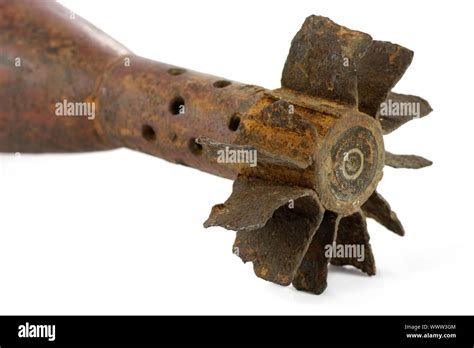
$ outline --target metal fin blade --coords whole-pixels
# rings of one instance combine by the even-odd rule
[[[393,154],[389,152],[385,152],[385,165],[395,168],[418,169],[423,168],[429,166],[433,164],[433,162],[420,156],[412,155],[401,155]]]
[[[263,227],[255,230],[239,230],[232,250],[245,262],[253,262],[254,271],[257,276],[266,280],[282,285],[290,285],[299,266],[323,217],[323,210],[315,196],[305,196],[294,201],[293,209],[286,204],[277,209],[272,216]],[[265,204],[261,196],[260,204]]]
[[[253,163],[247,163],[250,161],[230,161],[224,160],[220,163],[225,166],[233,168],[237,168],[239,172],[241,168],[258,165],[258,163],[264,163],[282,166],[286,166],[295,168],[304,169],[311,165],[313,161],[311,156],[302,157],[298,158],[297,156],[294,157],[286,156],[284,152],[280,154],[273,153],[266,149],[260,148],[250,145],[245,145],[221,143],[206,137],[200,137],[196,139],[196,143],[202,145],[205,155],[217,162],[222,155],[225,160],[226,152],[233,155],[238,154],[242,154],[242,156],[250,156],[253,152],[254,159]],[[293,147],[288,147],[288,149],[293,149]]]
[[[356,63],[364,54],[372,39],[368,34],[351,30],[335,23],[327,18],[313,15],[307,18],[299,32],[295,35],[283,70],[281,82],[282,86],[316,97],[320,97],[352,106],[357,106],[357,67]]]
[[[367,114],[375,117],[381,103],[386,99],[388,94],[393,87],[403,75],[413,59],[413,51],[399,45],[384,41],[376,41],[374,40],[361,60],[358,64],[357,71],[358,90],[359,100],[359,110]]]
[[[420,97],[411,95],[407,95],[390,92],[385,101],[380,106],[378,111],[379,119],[384,134],[388,134],[397,129],[404,124],[414,119],[425,117],[433,110],[428,102],[424,99]],[[398,115],[393,115],[392,108],[396,107],[398,110]],[[402,108],[408,109],[412,109],[411,112],[403,112]]]
[[[395,212],[392,211],[389,204],[380,194],[375,191],[369,198],[361,207],[366,216],[375,220],[382,225],[391,231],[401,236],[403,236],[405,233],[404,229]]]
[[[293,286],[299,290],[303,290],[317,294],[321,294],[326,289],[327,285],[328,265],[330,258],[325,255],[325,249],[326,245],[332,245],[336,238],[337,229],[340,217],[336,214],[326,210],[323,220],[315,234],[293,280]]]
[[[403,75],[408,67],[411,63],[413,56],[412,51],[399,45],[388,42],[374,40],[361,60],[358,64],[357,73],[359,104],[359,110],[374,117],[376,116],[380,105],[386,98],[390,91]]]
[[[210,138],[205,137],[201,136],[196,139],[196,143],[202,145],[205,155],[211,159],[215,161],[219,161],[220,156],[225,155],[226,151],[232,150],[230,151],[236,153],[239,151],[250,154],[255,151],[257,151],[257,157],[255,160],[255,164],[257,160],[262,160],[258,156],[258,151],[252,146],[248,145],[241,145],[221,143]],[[235,168],[237,172],[240,172],[240,168],[244,166],[248,166],[251,164],[249,163],[234,161],[223,161],[218,163],[230,168]]]
[[[375,262],[369,241],[370,239],[367,229],[365,217],[361,212],[359,212],[352,215],[342,218],[339,223],[336,241],[336,249],[333,253],[333,257],[331,260],[331,264],[340,266],[347,265],[351,265],[370,275],[374,275],[376,272]],[[344,250],[346,245],[353,246],[363,246],[364,250],[363,259],[356,256],[350,257],[345,256],[341,257],[337,256],[339,246],[342,246]]]
[[[323,210],[313,190],[305,188],[273,184],[263,180],[239,176],[235,181],[233,185],[233,190],[231,195],[224,204],[219,204],[214,206],[208,219],[204,224],[205,227],[216,226],[220,226],[227,229],[239,231],[244,230],[255,230],[263,227],[272,216],[277,209],[283,206],[295,204],[300,199],[306,197],[315,202],[315,211]]]

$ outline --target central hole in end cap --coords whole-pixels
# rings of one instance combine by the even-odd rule
[[[349,180],[354,180],[358,178],[362,172],[364,167],[364,155],[361,150],[357,148],[353,148],[345,153],[343,159],[342,168],[342,172],[344,177]]]

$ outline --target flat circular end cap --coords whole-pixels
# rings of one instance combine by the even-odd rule
[[[345,215],[355,212],[372,194],[381,178],[384,165],[384,156],[385,152],[383,142],[382,132],[379,122],[373,118],[355,111],[349,111],[336,121],[335,125],[327,133],[318,153],[316,173],[317,189],[322,205],[327,209]]]

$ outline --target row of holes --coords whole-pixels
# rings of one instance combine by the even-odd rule
[[[172,99],[169,105],[169,110],[171,114],[176,115],[180,114],[180,111],[184,108],[185,104],[184,98],[177,96]],[[156,133],[153,127],[146,124],[142,126],[142,136],[146,141],[150,142],[154,142],[157,138]],[[196,155],[200,155],[202,152],[202,145],[196,143],[195,138],[191,138],[188,143],[188,147],[191,152]],[[238,129],[240,122],[240,117],[237,115],[233,115],[229,122],[228,127],[231,131],[235,131]],[[213,83],[214,88],[223,88],[229,86],[231,83],[231,81],[225,80],[218,80]],[[186,72],[186,70],[181,68],[172,68],[167,71],[170,75],[177,76],[182,74]],[[176,135],[173,137],[176,138]]]
[[[143,125],[142,128],[142,134],[143,138],[149,142],[154,142],[156,139],[156,133],[153,127],[149,125]],[[201,154],[203,149],[201,145],[195,142],[196,138],[191,138],[188,143],[188,147],[191,152],[195,155],[199,155]]]
[[[146,141],[151,142],[155,142],[157,137],[155,131],[153,127],[147,124],[142,126],[142,136]],[[191,138],[188,144],[188,147],[192,153],[197,155],[202,152],[202,145],[195,143],[195,138]],[[237,130],[240,123],[240,117],[236,115],[233,115],[230,120],[228,126],[230,130],[235,131]],[[176,134],[173,134],[173,141],[177,140],[176,139]]]
[[[153,141],[156,140],[156,133],[153,127],[149,125],[143,125],[142,130],[142,137],[149,141]],[[230,119],[229,123],[228,124],[228,128],[232,131],[236,131],[238,128],[240,124],[240,117],[237,115],[233,115]],[[176,135],[175,134],[173,141],[174,139],[175,141]]]
[[[187,71],[186,70],[182,68],[171,68],[167,71],[169,75],[177,76],[183,74]],[[225,80],[218,80],[213,83],[213,86],[217,88],[223,88],[229,86],[231,83],[231,81]]]

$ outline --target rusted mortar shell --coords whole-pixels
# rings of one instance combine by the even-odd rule
[[[415,155],[401,155],[385,152],[382,137],[415,118],[426,116],[432,109],[427,101],[417,96],[394,93],[392,89],[411,63],[414,52],[397,44],[372,39],[370,35],[341,26],[325,17],[312,15],[307,18],[293,40],[282,73],[281,88],[274,90],[235,82],[138,57],[93,26],[53,1],[0,0],[0,152],[60,152],[102,150],[125,147],[235,180],[231,194],[225,202],[214,206],[204,227],[218,226],[237,231],[233,251],[245,262],[252,262],[256,276],[281,285],[293,284],[297,289],[321,294],[327,286],[328,265],[353,266],[370,275],[377,272],[367,229],[366,216],[373,219],[398,235],[405,235],[405,230],[386,199],[375,189],[382,176],[383,166],[418,169],[430,165],[431,161]],[[391,115],[384,113],[388,103],[418,103],[417,113]],[[363,246],[360,256],[327,254],[326,246]],[[232,151],[254,161],[222,160],[221,155]]]

